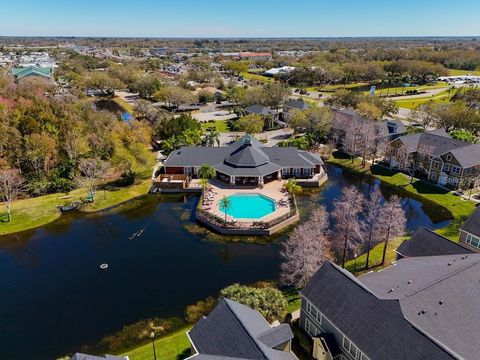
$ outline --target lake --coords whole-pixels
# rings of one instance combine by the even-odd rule
[[[260,239],[264,244],[249,243],[250,238],[234,237],[225,242],[225,238],[211,233],[196,224],[193,219],[193,211],[198,201],[198,196],[146,195],[121,205],[114,209],[94,214],[65,214],[56,222],[35,230],[0,238],[0,359],[51,359],[80,349],[82,345],[96,343],[100,338],[142,318],[153,317],[182,316],[185,306],[209,296],[215,296],[220,289],[235,282],[252,283],[260,280],[279,279],[279,244],[288,234]],[[322,204],[330,211],[342,188],[353,183],[366,193],[378,181],[343,172],[339,167],[327,166],[329,180],[320,190],[298,196],[301,218],[305,218],[314,205]],[[405,196],[403,203],[408,215],[408,230],[421,226],[437,228],[448,224],[448,214],[440,208],[424,204]],[[129,241],[129,236],[143,227],[147,227],[141,237]],[[109,270],[101,271],[98,266],[103,263],[109,263]],[[381,189],[384,196],[389,197],[393,192],[388,189]]]

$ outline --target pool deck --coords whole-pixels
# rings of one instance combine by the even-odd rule
[[[225,213],[219,209],[220,201],[223,197],[227,197],[238,193],[247,194],[260,194],[268,197],[272,199],[277,203],[281,200],[288,200],[288,194],[281,191],[286,181],[282,180],[276,180],[264,185],[263,188],[246,188],[232,187],[215,180],[210,181],[211,191],[211,209],[207,209],[204,207],[205,210],[221,218],[225,218]],[[284,206],[277,205],[275,207],[275,211],[261,218],[255,218],[251,219],[245,218],[234,219],[238,222],[249,223],[256,221],[262,221],[266,222],[289,213],[291,209],[290,205]],[[227,220],[233,220],[232,217],[227,215]]]

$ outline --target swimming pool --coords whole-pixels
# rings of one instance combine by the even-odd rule
[[[253,194],[237,193],[227,197],[230,201],[229,207],[225,210],[221,203],[219,207],[220,211],[237,219],[259,219],[275,211],[275,204],[274,200],[264,195],[252,193]]]

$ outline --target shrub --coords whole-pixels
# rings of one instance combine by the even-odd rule
[[[185,320],[189,323],[195,323],[204,316],[207,316],[213,309],[217,305],[217,300],[212,297],[209,297],[204,300],[201,300],[192,305],[188,305],[185,310]]]
[[[134,185],[136,178],[136,174],[134,171],[130,170],[129,170],[121,174],[121,178],[115,181],[115,185],[121,187]]]
[[[287,302],[282,293],[277,289],[270,287],[263,287],[243,286],[238,284],[234,284],[226,288],[221,291],[221,297],[227,298],[236,301],[252,308],[260,312],[265,317],[267,321],[272,322],[276,320],[282,320],[286,314],[287,306]]]

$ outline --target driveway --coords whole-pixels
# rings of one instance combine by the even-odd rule
[[[256,138],[260,140],[267,139],[267,143],[265,143],[265,146],[275,146],[281,141],[289,137],[293,134],[293,130],[288,128],[283,128],[285,129],[280,129],[271,131],[263,132],[255,135],[255,139]],[[225,133],[220,133],[220,142],[221,146],[228,145],[228,144],[244,134],[243,132],[229,132]]]

